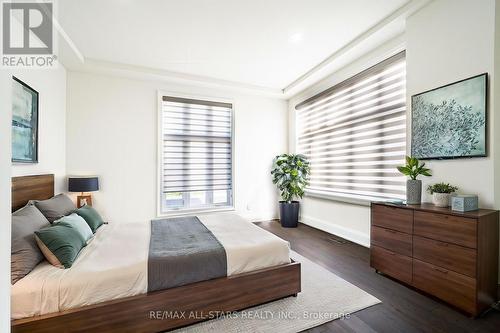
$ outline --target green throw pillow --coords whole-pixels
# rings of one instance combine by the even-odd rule
[[[53,265],[60,268],[70,268],[77,257],[82,248],[86,246],[86,241],[77,229],[69,223],[65,222],[60,222],[49,227],[35,231],[35,238],[38,245],[47,260]]]
[[[75,212],[84,219],[92,230],[94,234],[98,228],[102,226],[104,222],[102,218],[94,208],[88,205],[84,205],[84,206],[80,208]]]
[[[91,229],[84,219],[80,216],[75,213],[71,214],[62,218],[58,220],[54,221],[54,224],[65,222],[72,225],[82,236],[86,241],[88,243],[94,236],[94,235]]]

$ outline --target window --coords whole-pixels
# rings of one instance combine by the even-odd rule
[[[160,191],[161,213],[177,210],[218,208],[232,206],[232,104],[226,103],[163,96],[161,110],[161,151],[160,168],[161,180]]]
[[[384,198],[388,199],[405,198],[405,178],[397,171],[396,166],[403,164],[406,150],[406,90],[405,53],[402,52],[319,94],[301,103],[296,106],[297,142],[297,152],[307,156],[311,163],[311,182],[306,193],[333,196],[357,198],[370,200]]]

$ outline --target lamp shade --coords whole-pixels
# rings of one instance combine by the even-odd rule
[[[68,180],[68,191],[71,192],[89,192],[98,191],[99,189],[99,182],[98,177],[93,176],[91,177],[69,177]]]

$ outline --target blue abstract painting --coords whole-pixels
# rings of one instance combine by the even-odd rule
[[[487,113],[486,106],[487,84],[487,74],[480,75],[412,96],[412,156],[421,159],[439,159],[469,157],[481,157],[486,156],[486,120]]]
[[[14,78],[13,84],[12,107],[12,161],[20,163],[38,163],[38,93],[20,80]]]

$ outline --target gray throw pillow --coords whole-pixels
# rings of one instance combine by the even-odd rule
[[[47,219],[51,224],[55,221],[76,211],[77,208],[70,198],[66,195],[61,193],[55,196],[50,199],[40,201],[35,199],[33,202],[40,211]]]
[[[45,257],[40,250],[35,240],[34,232],[50,225],[48,221],[38,209],[33,204],[29,204],[18,210],[12,214],[11,257],[11,284],[15,283],[33,270]]]

